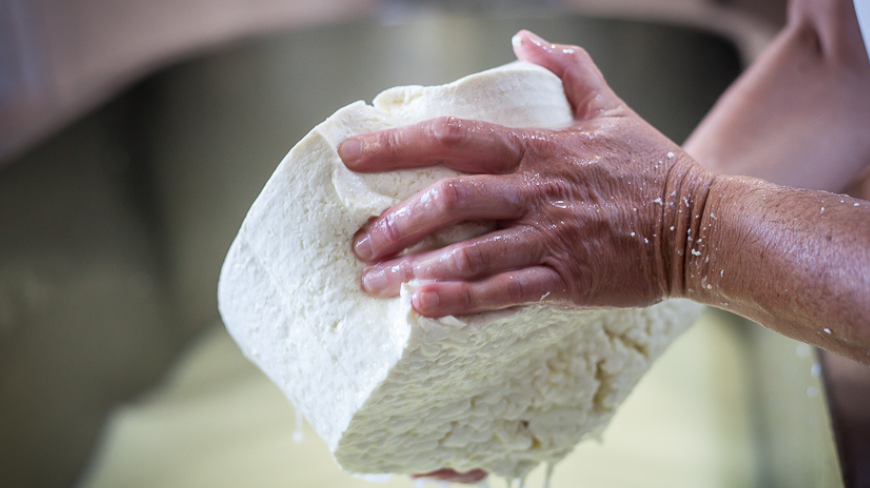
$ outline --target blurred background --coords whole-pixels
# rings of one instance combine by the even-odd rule
[[[252,406],[243,404],[189,435],[214,434],[203,442],[180,445],[178,425],[162,420],[142,424],[132,443],[118,433],[159,409],[192,408],[190,392],[233,392],[231,378],[262,381],[221,335],[215,296],[218,269],[246,211],[283,155],[311,128],[341,106],[399,84],[440,84],[511,60],[510,35],[528,27],[553,40],[586,46],[616,91],[643,116],[677,142],[684,140],[719,96],[785,23],[785,1],[714,0],[443,0],[0,0],[0,478],[2,486],[191,486],[199,483],[161,471],[173,460],[187,466],[197,463],[191,452],[240,446],[253,427],[229,422],[251,416]],[[844,448],[850,428],[833,437],[829,412],[837,393],[824,384],[816,352],[726,314],[712,313],[668,354],[667,363],[645,389],[651,403],[691,367],[699,375],[675,396],[688,410],[665,406],[671,419],[649,419],[649,408],[636,407],[636,423],[622,422],[626,440],[636,426],[659,422],[666,436],[682,421],[690,436],[708,435],[715,447],[700,465],[684,454],[673,470],[690,474],[686,486],[837,486],[870,456],[860,447]],[[634,455],[640,459],[632,486],[680,486],[665,474],[656,481],[644,477],[660,438],[650,433]],[[291,486],[352,486],[310,474],[298,485],[287,479],[311,469],[299,464],[272,476]],[[273,429],[291,435],[292,414],[275,396],[263,401],[289,422]],[[694,424],[686,421],[692,411],[719,412]],[[826,377],[851,366],[826,361]],[[222,477],[227,486],[245,485],[246,478]],[[199,398],[204,413],[221,401]],[[266,415],[258,428],[272,430]],[[631,457],[617,450],[612,459]]]
[[[754,49],[765,43],[785,20],[785,0],[752,1],[748,0],[466,0],[187,0],[117,1],[95,0],[1,0],[0,5],[0,157],[6,159],[124,87],[175,61],[213,46],[258,34],[327,24],[355,19],[377,19],[388,22],[436,11],[473,12],[540,12],[567,9],[607,15],[657,19],[705,26],[716,32],[735,34],[735,42],[754,44],[746,48]]]

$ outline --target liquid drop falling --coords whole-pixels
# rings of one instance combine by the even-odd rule
[[[546,470],[545,479],[544,483],[543,488],[550,488],[551,479],[554,469],[554,464],[552,463],[547,463],[546,466]]]
[[[297,409],[295,412],[295,428],[291,438],[294,442],[298,444],[304,442],[303,419],[302,413]]]

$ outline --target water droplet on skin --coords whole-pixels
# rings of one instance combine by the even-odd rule
[[[673,159],[675,156],[676,155],[672,152],[668,152],[667,154],[667,158],[669,159]]]
[[[830,335],[831,333],[832,335],[832,332],[830,328],[829,328],[826,327],[822,330],[826,333]]]
[[[631,235],[633,237],[636,235],[635,232],[631,232],[630,236]]]
[[[825,207],[821,207],[820,215],[821,214],[823,214],[825,209]]]
[[[821,367],[819,363],[814,363],[811,368],[811,375],[814,377],[819,377],[821,373]]]

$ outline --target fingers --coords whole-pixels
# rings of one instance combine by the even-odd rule
[[[435,282],[425,284],[416,289],[411,297],[411,303],[415,310],[422,315],[430,317],[439,317],[449,315],[462,315],[505,308],[514,306],[558,300],[565,296],[567,290],[562,279],[554,269],[544,266],[536,266],[517,270],[505,272],[480,281],[472,282]]]
[[[416,280],[433,280],[442,281],[473,280],[511,270],[535,265],[541,262],[543,247],[531,228],[523,227],[494,232],[477,238],[418,255],[407,256],[370,267],[363,273],[362,280],[363,289],[370,294],[385,296],[394,296],[398,294],[401,284]]]
[[[358,172],[378,171],[429,166],[440,164],[467,173],[505,173],[513,171],[518,165],[523,155],[523,140],[515,130],[479,121],[465,120],[449,117],[443,117],[426,121],[410,126],[361,135],[342,142],[338,148],[338,153],[348,168]]]
[[[436,182],[404,202],[388,210],[361,230],[354,239],[354,251],[361,260],[370,262],[390,256],[418,242],[431,233],[443,227],[464,221],[489,220],[493,221],[518,219],[526,212],[518,186],[498,177],[482,175],[448,178]]]
[[[537,64],[551,71],[562,79],[566,95],[574,110],[575,117],[580,120],[585,120],[593,117],[597,114],[620,106],[621,102],[608,86],[602,75],[586,51],[577,46],[554,44],[548,42],[530,31],[522,30],[511,39],[517,59]]]
[[[433,472],[423,474],[411,475],[411,478],[431,478],[449,482],[462,483],[476,483],[487,477],[487,472],[481,469],[477,469],[464,473],[460,473],[448,468],[444,468]]]

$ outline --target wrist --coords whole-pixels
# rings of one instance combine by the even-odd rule
[[[759,213],[767,203],[776,204],[776,187],[762,180],[749,177],[714,174],[707,185],[702,187],[696,197],[693,216],[685,219],[687,230],[682,241],[674,244],[676,252],[682,251],[682,268],[674,271],[678,274],[674,281],[679,284],[673,296],[691,299],[697,302],[729,309],[745,307],[745,298],[734,294],[745,289],[746,281],[758,273],[755,252],[763,253],[764,245],[760,248],[742,246],[749,241],[769,241],[772,236],[758,224]]]
[[[711,195],[715,200],[721,194],[719,181],[724,178],[690,160],[676,163],[668,175],[662,200],[663,213],[660,230],[662,238],[662,265],[661,274],[664,278],[665,295],[669,297],[694,299],[698,301],[699,295],[708,290],[706,276],[701,274],[712,247],[709,235],[711,224],[717,217],[713,208],[718,203],[711,201]]]

